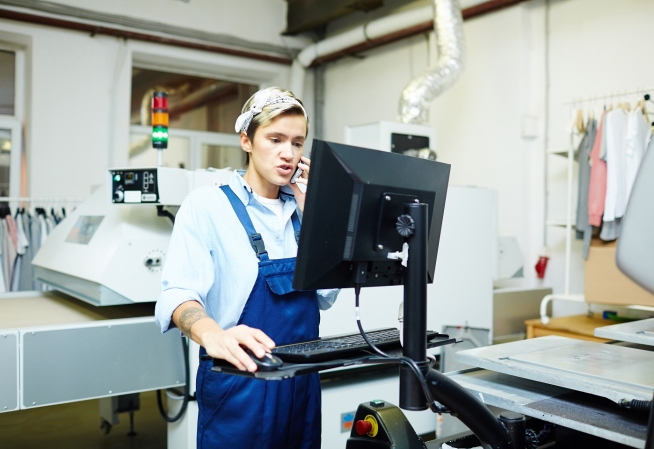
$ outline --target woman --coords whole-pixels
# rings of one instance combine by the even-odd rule
[[[201,346],[201,353],[228,361],[241,370],[256,371],[256,366],[244,348],[260,358],[277,345],[318,338],[319,308],[329,308],[336,298],[336,291],[301,292],[291,289],[300,224],[299,218],[304,207],[305,195],[297,184],[307,185],[311,161],[301,155],[308,130],[308,119],[302,103],[290,92],[279,88],[267,88],[256,93],[245,104],[235,127],[246,155],[247,170],[235,172],[228,186],[203,188],[190,193],[178,212],[162,276],[162,291],[154,314],[164,333],[175,326]],[[320,448],[320,381],[317,373],[281,381],[265,381],[210,372],[212,362],[202,361],[198,370],[196,391],[199,409],[197,447]],[[305,173],[293,184],[288,183],[298,166]]]

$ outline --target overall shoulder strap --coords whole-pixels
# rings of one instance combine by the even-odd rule
[[[228,185],[224,185],[220,187],[227,197],[238,218],[245,230],[248,236],[253,249],[257,257],[261,261],[269,260],[262,237],[259,233],[257,233],[247,211],[245,206]]]
[[[299,220],[299,218],[297,214],[297,211],[294,211],[291,217],[292,222],[295,233],[296,242],[299,246],[299,241],[301,224]]]

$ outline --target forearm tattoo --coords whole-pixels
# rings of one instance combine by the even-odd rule
[[[197,307],[191,307],[184,309],[181,314],[179,319],[180,329],[189,339],[192,339],[191,332],[191,328],[193,324],[200,320],[204,318],[209,318],[208,314],[206,313],[204,309]]]

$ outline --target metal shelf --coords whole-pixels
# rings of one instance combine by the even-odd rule
[[[554,155],[566,158],[569,156],[569,151],[565,149],[549,149],[545,151],[548,153],[546,154],[553,155]],[[574,152],[573,153],[574,157],[573,157],[575,161],[578,161],[578,153]]]

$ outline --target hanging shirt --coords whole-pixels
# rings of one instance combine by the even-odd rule
[[[175,327],[171,319],[174,310],[185,301],[196,301],[201,304],[209,315],[224,329],[232,327],[237,324],[257,277],[258,271],[258,260],[251,246],[249,239],[226,196],[218,187],[206,187],[195,190],[187,196],[177,214],[162,273],[162,291],[156,305],[155,318],[164,333]],[[297,245],[291,217],[295,211],[302,218],[291,190],[285,186],[280,188],[280,196],[283,201],[283,225],[281,229],[276,215],[261,202],[261,198],[251,188],[243,178],[244,171],[235,171],[229,186],[244,204],[255,228],[262,237],[270,259],[292,258],[297,256]],[[319,309],[328,309],[336,299],[339,290],[317,290]]]
[[[9,289],[11,284],[12,275],[17,254],[16,253],[16,249],[13,242],[13,239],[9,231],[8,220],[9,215],[4,219],[2,221],[3,231],[4,237],[2,242],[3,246],[3,267],[5,283],[6,288]]]
[[[17,238],[17,244],[16,249],[18,255],[22,255],[26,254],[27,249],[29,245],[29,242],[24,229],[23,223],[22,214],[18,214],[14,220],[14,222]]]
[[[588,124],[585,134],[577,151],[579,164],[578,191],[576,221],[575,227],[577,232],[577,239],[583,238],[585,231],[588,227],[588,199],[590,183],[590,156],[591,150],[595,143],[597,131],[597,122],[591,119]]]
[[[622,217],[626,206],[626,186],[624,165],[628,115],[623,109],[617,109],[607,113],[606,122],[607,173],[607,186],[603,222],[609,222],[614,221],[616,217]]]
[[[38,215],[34,215],[30,217],[30,235],[31,249],[30,253],[31,261],[37,253],[41,246],[42,235],[41,226],[41,221]],[[37,291],[42,289],[42,284],[36,280],[32,280],[32,289]]]
[[[16,249],[17,251],[17,258],[15,264],[14,271],[12,275],[11,287],[11,291],[20,291],[20,280],[23,275],[23,258],[25,258],[29,244],[27,237],[24,230],[22,214],[17,214],[15,218],[15,223],[17,235],[17,241],[18,245]]]
[[[606,194],[606,173],[607,169],[606,162],[600,158],[600,152],[605,134],[604,134],[606,114],[605,112],[600,119],[595,141],[591,150],[590,157],[590,172],[588,202],[588,221],[590,225],[598,227],[601,226]]]
[[[41,238],[41,246],[45,243],[48,234],[48,230],[45,218],[45,217],[39,213],[38,218],[40,222]]]
[[[576,228],[577,239],[584,239],[584,259],[586,259],[589,251],[592,233],[592,227],[589,223],[588,211],[591,167],[590,162],[590,153],[595,141],[599,139],[596,120],[590,120],[586,129],[585,135],[578,149],[579,173],[577,208],[575,230]]]
[[[18,248],[18,241],[16,223],[14,219],[11,215],[7,215],[5,218],[7,225],[8,231],[13,243],[14,248],[17,250]]]
[[[49,235],[50,232],[56,227],[56,223],[53,217],[51,216],[47,216],[45,219],[47,226],[47,234]]]
[[[625,154],[625,180],[626,198],[629,198],[637,173],[646,150],[647,143],[649,138],[649,124],[645,121],[645,117],[640,107],[638,107],[630,112],[628,118],[627,132]]]
[[[18,287],[18,291],[26,291],[33,290],[33,271],[32,260],[34,252],[33,251],[33,246],[31,242],[30,216],[26,213],[22,213],[18,215],[17,222],[19,222],[22,227],[24,235],[28,243],[25,255],[21,257],[21,262],[20,275]]]

